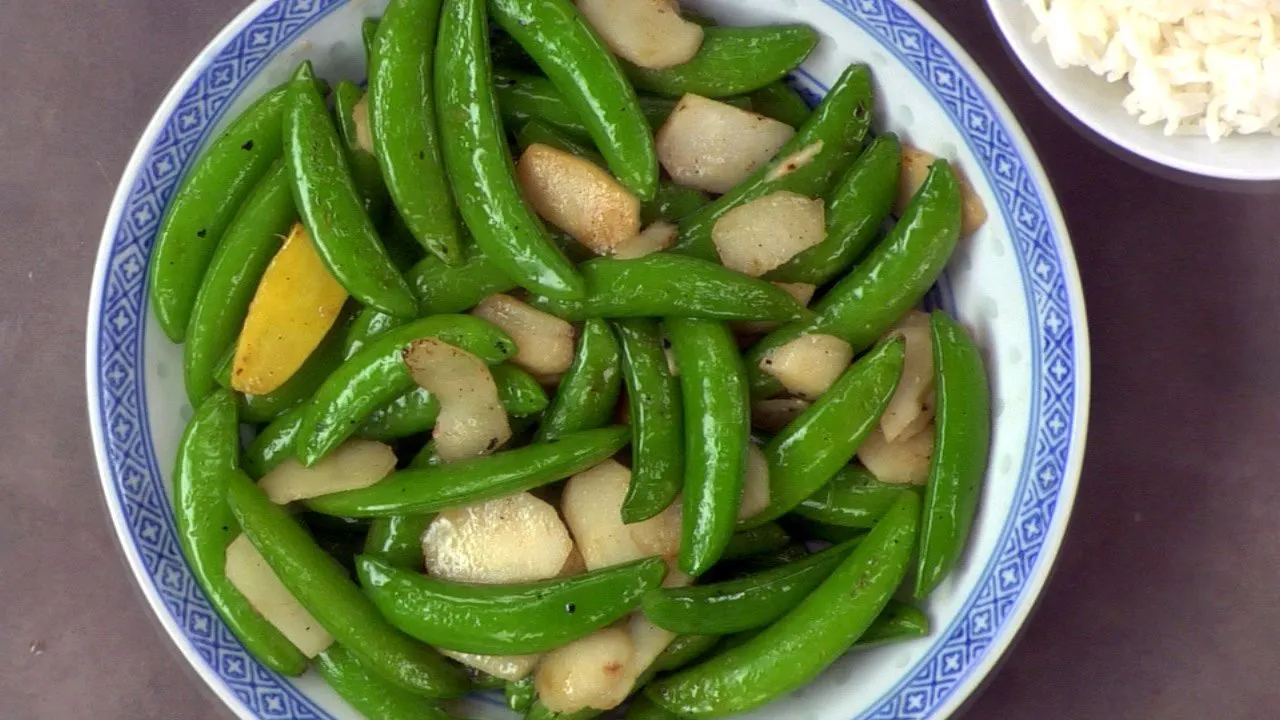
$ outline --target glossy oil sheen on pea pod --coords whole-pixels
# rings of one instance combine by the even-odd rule
[[[317,390],[309,402],[296,441],[296,455],[306,465],[312,465],[357,430],[370,413],[392,401],[412,388],[414,382],[402,358],[403,349],[414,340],[432,337],[464,350],[491,364],[495,364],[515,353],[515,344],[506,334],[489,323],[467,315],[434,315],[388,331],[341,364]]]
[[[289,176],[282,161],[277,161],[256,185],[219,242],[194,302],[184,344],[184,378],[189,400],[196,405],[213,389],[215,369],[236,340],[259,280],[297,217],[291,193]]]
[[[938,160],[931,168],[927,178],[893,229],[851,272],[842,279],[813,306],[815,316],[812,320],[789,323],[766,336],[746,353],[754,397],[768,397],[781,390],[776,380],[758,368],[759,359],[772,350],[804,334],[830,334],[849,342],[855,353],[872,345],[909,310],[918,304],[941,274],[956,245],[960,235],[962,199],[959,182],[947,162]]]
[[[179,542],[193,574],[208,600],[232,632],[258,660],[271,669],[286,675],[300,675],[307,669],[307,658],[248,602],[225,576],[226,548],[239,532],[239,526],[226,502],[226,478],[236,473],[239,433],[235,402],[228,391],[218,390],[208,396],[197,408],[185,431],[179,446],[177,463],[174,473],[174,504]]]
[[[750,422],[745,373],[734,337],[725,324],[717,321],[669,317],[662,325],[675,353],[682,395],[685,435],[685,468],[683,488],[683,513],[679,563],[681,570],[695,576],[702,574],[718,561],[734,533],[745,475]]]
[[[873,431],[893,395],[903,371],[905,344],[901,338],[891,338],[852,365],[821,397],[766,444],[764,453],[769,465],[770,502],[767,508],[748,520],[748,526],[776,519],[798,505],[820,488],[851,461],[863,441]]]
[[[988,458],[991,430],[990,389],[981,353],[965,329],[942,310],[931,314],[932,343],[934,350],[936,409],[934,447],[926,490],[916,590],[916,597],[925,598],[946,576],[958,561],[970,532],[977,506]]]
[[[368,306],[362,308],[355,316],[348,329],[343,340],[341,355],[344,360],[349,358],[365,346],[373,339],[392,329],[406,324],[409,320],[392,316]]]
[[[385,441],[406,437],[431,429],[434,425],[440,410],[439,402],[425,388],[415,387],[367,417],[359,432],[361,437]],[[546,393],[537,380],[521,369],[509,363],[503,363],[490,368],[498,393],[499,399],[508,414],[516,418],[544,411],[549,403]]]
[[[753,112],[778,120],[798,129],[812,116],[812,110],[803,98],[783,80],[778,80],[754,92],[749,95]]]
[[[574,268],[549,238],[542,224],[522,196],[514,176],[514,168],[498,112],[488,55],[486,14],[483,0],[445,0],[437,48],[435,85],[445,163],[462,218],[479,248],[504,274],[523,287],[555,297],[574,298],[583,295],[583,283]]]
[[[417,313],[417,303],[409,288],[391,261],[364,207],[364,203],[355,186],[345,152],[320,93],[316,89],[310,63],[302,63],[291,82],[284,115],[285,156],[292,179],[294,201],[319,255],[332,275],[353,297],[388,314],[413,318]]]
[[[243,461],[243,470],[256,480],[260,479],[286,459],[294,455],[294,449],[298,432],[302,425],[306,411],[305,405],[300,405],[286,411],[277,417],[261,430],[245,451]]]
[[[286,86],[274,89],[252,104],[201,154],[169,203],[157,233],[149,270],[150,295],[157,319],[166,336],[173,342],[183,342],[201,281],[225,230],[243,202],[281,154],[281,121],[287,93]]]
[[[487,295],[513,290],[518,285],[508,275],[479,248],[472,246],[465,251],[466,259],[462,265],[449,266],[431,258],[424,259],[410,271],[407,277],[419,300],[421,313],[427,315],[462,312],[473,307]]]
[[[854,644],[851,650],[859,650],[927,636],[930,630],[930,624],[926,615],[918,609],[908,604],[891,599],[880,614]],[[724,638],[718,649],[724,651],[743,645],[761,632],[757,629],[743,632]]]
[[[334,113],[340,135],[345,148],[354,183],[363,201],[366,212],[377,227],[381,226],[387,210],[388,192],[377,159],[360,141],[361,130],[357,122],[368,124],[368,103],[360,104],[366,92],[350,81],[344,80],[336,85],[333,93]],[[356,115],[363,116],[358,122]]]
[[[624,523],[640,522],[660,513],[674,501],[684,483],[684,448],[683,417],[678,380],[671,375],[658,322],[650,319],[618,320],[614,325],[621,343],[623,375],[626,381],[629,413],[633,437],[631,479],[621,510]]]
[[[330,687],[364,716],[381,720],[450,720],[451,716],[437,707],[427,698],[404,689],[387,681],[367,668],[354,653],[336,643],[315,657],[316,670]]]
[[[246,535],[290,593],[328,632],[371,670],[399,687],[430,697],[457,697],[467,692],[468,682],[461,672],[432,650],[413,641],[388,624],[342,569],[282,507],[274,504],[243,473],[233,473],[227,482],[227,500]]]
[[[587,160],[601,167],[605,167],[604,158],[591,146],[543,121],[536,119],[530,119],[521,126],[516,138],[518,147],[523,152],[536,143],[545,145]]]
[[[654,140],[633,88],[624,75],[616,59],[569,0],[489,0],[489,8],[494,20],[529,53],[583,123],[615,176],[642,200],[652,197],[657,186],[659,171]]]
[[[654,199],[643,203],[641,211],[641,223],[646,227],[653,222],[659,220],[675,223],[679,223],[708,204],[710,200],[709,196],[697,189],[684,187],[665,181],[660,184]]]
[[[905,494],[843,562],[818,588],[808,595],[795,609],[742,645],[716,655],[708,661],[651,684],[645,692],[650,699],[676,714],[693,718],[720,717],[755,709],[808,683],[845,652],[871,626],[903,580],[911,560],[919,525],[920,503],[916,494]]]
[[[374,558],[363,556],[356,559],[362,587],[385,618],[406,633],[431,646],[467,653],[502,655],[530,654],[549,651],[585,636],[621,618],[636,608],[645,592],[658,586],[667,570],[663,559],[651,558],[562,579],[520,584],[493,585],[450,582],[394,567]]]
[[[604,320],[592,319],[584,323],[572,365],[565,373],[534,437],[534,442],[544,442],[568,433],[597,428],[608,424],[614,413],[621,390],[621,360],[618,342],[608,324]]]
[[[860,465],[851,465],[842,469],[825,485],[794,508],[793,512],[805,518],[827,524],[852,528],[870,528],[892,505],[900,493],[913,491],[902,486],[880,482],[865,468]]]
[[[635,259],[600,258],[583,263],[579,269],[586,284],[586,296],[579,300],[559,300],[544,296],[536,296],[529,301],[536,307],[571,321],[599,318],[665,317],[670,316],[731,320],[774,320],[806,315],[806,311],[788,294],[770,283],[732,271],[718,264],[680,255],[656,253]]]
[[[622,61],[627,75],[638,89],[675,97],[690,93],[712,98],[726,97],[759,90],[780,79],[803,62],[819,41],[819,34],[812,28],[802,25],[770,25],[755,27],[709,27],[704,29],[703,43],[697,54],[688,62],[665,69],[647,69]]]
[[[409,570],[420,571],[424,564],[424,554],[422,544],[422,538],[435,516],[431,513],[417,515],[397,515],[375,518],[371,523],[364,543],[364,553],[381,559],[392,566]]]
[[[537,699],[537,694],[534,677],[531,675],[516,681],[508,681],[504,688],[504,699],[509,709],[523,717]]]
[[[536,120],[570,134],[581,141],[589,141],[590,134],[574,109],[566,103],[563,96],[550,80],[544,77],[508,69],[495,67],[493,79],[501,116],[508,129],[514,132],[530,121]]]
[[[731,539],[722,556],[722,560],[736,560],[766,553],[779,551],[787,547],[792,540],[789,534],[778,524],[770,522],[758,526],[740,530]]]
[[[375,37],[369,74],[369,121],[376,156],[389,191],[401,216],[417,241],[434,255],[451,264],[461,261],[460,230],[443,163],[433,93],[433,61],[442,0],[392,0],[381,20]]]
[[[699,211],[685,218],[681,225],[676,251],[717,262],[718,255],[711,237],[713,228],[719,219],[736,207],[778,191],[787,191],[810,197],[825,197],[834,182],[860,152],[871,121],[873,90],[869,71],[865,66],[856,65],[850,67],[838,78],[811,117],[779,151],[774,158],[733,189]],[[796,159],[808,157],[803,163]]]
[[[591,467],[616,453],[629,442],[629,430],[624,427],[610,427],[566,435],[552,442],[531,445],[478,458],[434,466],[402,470],[367,488],[336,493],[311,499],[307,504],[312,510],[326,514],[348,517],[371,517],[432,512],[475,503],[521,492],[563,479]]]
[[[658,672],[669,672],[680,669],[692,663],[702,657],[720,642],[719,636],[705,635],[680,635],[671,641],[654,662],[652,668]]]

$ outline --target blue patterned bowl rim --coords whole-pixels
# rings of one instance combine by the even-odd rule
[[[976,587],[953,623],[936,631],[943,640],[858,718],[940,718],[948,716],[975,690],[1013,640],[1044,584],[1066,529],[1082,462],[1090,383],[1089,349],[1082,291],[1064,223],[1047,179],[1030,145],[998,93],[949,34],[910,0],[821,0],[877,40],[924,83],[955,123],[1001,201],[1022,272],[1033,338],[1031,448],[1019,478],[1013,509]],[[329,718],[333,717],[283,678],[254,662],[211,610],[182,557],[147,419],[144,356],[147,261],[159,220],[185,166],[258,67],[347,0],[258,0],[222,31],[189,66],[148,125],[126,169],[106,222],[93,279],[86,342],[88,402],[91,428],[102,485],[119,541],[150,606],[190,663],[228,706],[245,718]]]

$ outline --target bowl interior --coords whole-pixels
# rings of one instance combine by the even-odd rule
[[[804,22],[822,31],[823,42],[792,81],[819,96],[851,61],[870,64],[878,87],[878,127],[957,163],[973,182],[991,212],[988,226],[962,244],[932,299],[958,315],[974,332],[988,359],[994,395],[995,422],[990,467],[978,519],[964,562],[927,603],[935,633],[919,641],[851,654],[801,691],[752,717],[841,720],[857,717],[946,717],[975,688],[1011,640],[1040,590],[1065,529],[1079,471],[1087,411],[1089,365],[1084,310],[1071,250],[1055,201],[1033,153],[1011,115],[975,66],[943,31],[914,5],[883,0],[825,0],[820,4],[762,0],[707,0],[691,3],[727,24]],[[252,661],[211,610],[184,563],[174,535],[168,480],[181,431],[191,412],[181,385],[181,349],[168,343],[146,310],[145,271],[156,226],[172,190],[201,145],[253,98],[286,78],[297,62],[308,57],[327,78],[364,77],[358,20],[379,13],[385,2],[260,0],[229,26],[193,64],[152,121],[124,177],[105,231],[91,303],[87,369],[95,443],[110,510],[128,557],[157,615],[183,652],[214,690],[242,717],[356,717],[317,677],[285,681]],[[477,716],[510,717],[494,698],[480,698],[468,710]]]

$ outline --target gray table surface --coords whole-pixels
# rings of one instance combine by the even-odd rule
[[[1082,269],[1093,335],[1095,390],[1088,456],[1071,530],[1043,603],[1001,671],[970,709],[973,718],[1231,719],[1276,717],[1280,700],[1277,586],[1280,582],[1280,405],[1280,327],[1274,317],[1280,302],[1280,198],[1198,189],[1149,176],[1081,137],[1038,97],[1005,52],[978,0],[925,1],[978,59],[1026,125],[1062,201]],[[53,718],[210,719],[228,716],[196,681],[142,604],[106,522],[88,437],[82,368],[85,307],[95,250],[110,197],[136,138],[177,72],[245,0],[116,0],[112,2],[2,0],[0,4],[0,440],[0,717],[18,720]]]

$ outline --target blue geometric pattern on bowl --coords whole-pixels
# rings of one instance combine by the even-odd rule
[[[998,195],[1023,276],[1033,337],[1033,447],[1019,478],[1014,509],[999,537],[998,548],[954,624],[939,630],[940,642],[861,718],[928,718],[979,663],[1012,614],[1040,559],[1043,539],[1058,512],[1057,501],[1071,448],[1077,388],[1073,338],[1077,319],[1071,312],[1066,271],[1045,199],[1009,132],[976,83],[939,41],[892,0],[823,0],[874,37],[923,81],[960,129]],[[341,4],[343,0],[278,0],[237,34],[187,91],[145,157],[143,168],[130,192],[109,252],[97,335],[99,402],[111,484],[129,525],[129,541],[143,561],[152,588],[208,666],[246,707],[262,718],[330,718],[283,678],[252,660],[211,609],[183,560],[147,423],[143,366],[147,263],[158,222],[181,174],[231,101],[258,68],[310,26]]]

